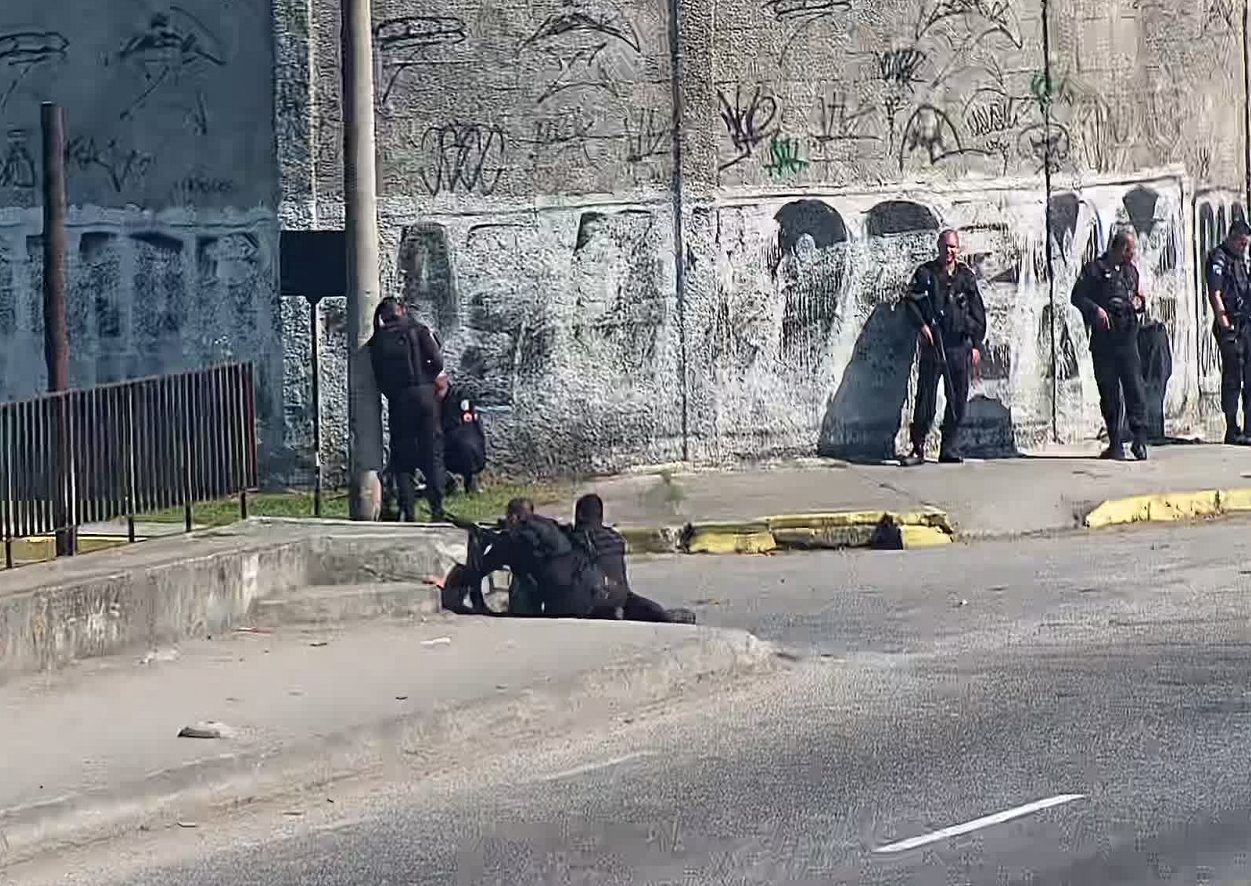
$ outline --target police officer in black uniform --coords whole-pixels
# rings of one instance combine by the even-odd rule
[[[1145,308],[1138,272],[1133,263],[1136,252],[1136,239],[1133,231],[1122,229],[1113,234],[1106,253],[1085,265],[1072,290],[1071,303],[1080,310],[1090,332],[1090,345],[1103,416],[1110,442],[1100,458],[1125,460],[1124,441],[1120,432],[1122,405],[1133,438],[1130,450],[1139,461],[1147,458],[1146,436],[1147,428],[1144,382],[1138,345],[1139,315]]]
[[[492,541],[476,568],[463,571],[462,585],[477,588],[485,576],[506,567],[517,576],[522,576],[537,593],[544,617],[571,617],[576,618],[613,617],[625,605],[628,588],[609,582],[595,560],[594,552],[554,520],[534,513],[532,504],[524,499],[515,499],[508,504],[503,531]]]
[[[443,444],[440,411],[434,383],[443,369],[441,349],[428,327],[411,318],[398,298],[388,297],[382,300],[376,313],[375,331],[368,344],[371,362],[378,388],[387,398],[389,409],[391,452],[390,466],[395,475],[402,520],[415,521],[416,482],[415,472],[420,470],[424,478],[431,514],[436,519],[443,519],[443,500],[446,481],[443,463]]]
[[[588,494],[581,497],[575,504],[575,520],[572,531],[575,536],[583,536],[607,582],[624,591],[624,596],[619,598],[622,618],[628,621],[695,624],[695,615],[691,610],[683,608],[668,609],[653,601],[634,592],[630,586],[626,563],[627,543],[622,535],[604,524],[604,508],[602,499],[597,494]]]
[[[1226,421],[1225,444],[1251,446],[1251,274],[1248,269],[1248,247],[1251,243],[1251,226],[1239,219],[1233,223],[1224,242],[1212,250],[1206,258],[1205,273],[1209,300],[1216,319],[1213,329],[1220,351],[1222,371],[1221,401]],[[1239,404],[1241,400],[1244,423],[1239,423]]]
[[[905,301],[911,315],[920,328],[918,382],[914,418],[910,430],[912,450],[902,461],[906,466],[924,463],[924,443],[936,415],[938,386],[945,378],[946,410],[941,428],[942,438],[939,461],[945,463],[962,463],[958,434],[966,412],[971,367],[979,364],[986,330],[986,318],[984,305],[973,271],[959,259],[960,245],[958,232],[948,229],[939,234],[937,258],[918,267],[913,277],[909,294]]]

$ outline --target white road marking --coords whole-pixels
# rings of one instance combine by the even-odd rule
[[[983,828],[1003,823],[1029,814],[1084,798],[1082,794],[1064,794],[1037,801],[926,834],[876,848],[874,853],[896,853],[919,847],[951,837],[962,835]]]
[[[537,778],[536,780],[542,782],[554,781],[612,767],[638,759],[652,756],[651,752],[641,751],[604,761],[588,764]]]

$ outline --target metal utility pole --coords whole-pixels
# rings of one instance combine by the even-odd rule
[[[310,319],[311,373],[311,394],[313,402],[313,440],[315,459],[314,516],[320,519],[323,515],[323,478],[320,381],[320,315],[319,306],[321,297],[308,297]]]
[[[356,520],[377,520],[381,510],[382,429],[380,399],[365,345],[372,334],[374,314],[379,300],[379,249],[376,188],[371,0],[341,0],[342,94],[345,221],[348,281],[348,344],[350,503],[350,516]]]
[[[53,393],[66,391],[69,387],[69,350],[67,324],[65,259],[66,255],[66,218],[65,129],[63,108],[51,103],[43,103],[41,109],[43,148],[43,304],[45,350],[49,391]],[[56,551],[58,556],[73,555],[75,547],[75,529],[69,524],[73,515],[70,500],[72,493],[70,463],[72,452],[69,430],[70,426],[67,397],[54,401],[55,438],[55,472],[52,504],[56,527]]]

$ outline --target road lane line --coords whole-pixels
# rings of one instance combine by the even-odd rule
[[[874,849],[873,851],[880,854],[901,852],[919,847],[951,837],[963,835],[979,829],[1003,823],[1029,814],[1084,798],[1082,794],[1064,794],[1037,801],[976,819],[965,823],[952,826],[927,834],[907,839]]]

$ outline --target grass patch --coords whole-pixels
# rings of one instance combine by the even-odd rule
[[[457,517],[478,522],[492,522],[503,516],[507,502],[514,497],[529,497],[538,505],[549,505],[569,499],[572,487],[566,484],[515,484],[485,481],[477,494],[468,497],[458,491],[445,500],[445,509]],[[314,517],[314,497],[311,491],[293,491],[252,493],[248,498],[249,517],[310,518]],[[240,519],[239,499],[231,498],[193,506],[193,521],[198,526],[219,526],[231,524]],[[322,517],[328,519],[349,519],[348,495],[345,489],[323,492]],[[174,508],[136,517],[139,522],[182,523],[184,516],[181,508]],[[428,516],[428,510],[423,500],[418,507],[422,516]]]

